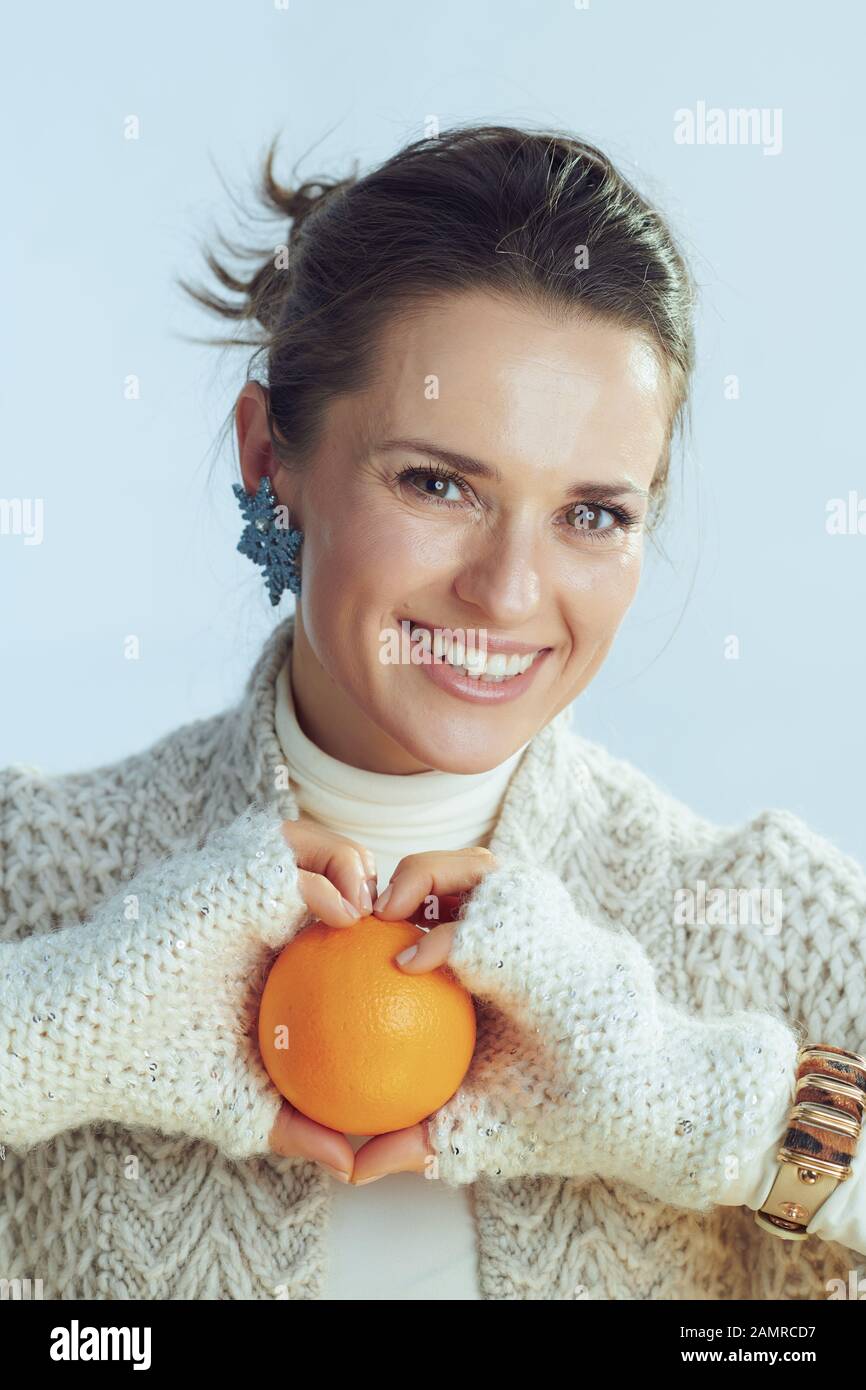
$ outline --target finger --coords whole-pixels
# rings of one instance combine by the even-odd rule
[[[305,1116],[285,1102],[281,1107],[269,1136],[270,1149],[284,1157],[300,1156],[320,1163],[343,1175],[343,1180],[350,1181],[353,1172],[354,1154],[346,1135],[321,1125]]]
[[[415,854],[405,857],[396,867],[387,888],[374,905],[373,912],[387,921],[404,918],[413,911],[428,897],[468,892],[496,867],[496,858],[487,848],[472,847],[463,850]]]
[[[395,956],[395,962],[406,974],[420,974],[436,969],[446,961],[451,949],[457,925],[450,923],[442,923],[431,930],[416,943],[406,948]]]
[[[323,826],[305,819],[283,822],[283,835],[293,849],[299,869],[322,875],[335,885],[341,895],[356,906],[360,913],[370,913],[372,909],[372,893],[367,880],[376,875],[375,858],[364,846],[329,831]]]
[[[424,1174],[427,1170],[428,1160],[433,1155],[426,1136],[426,1121],[408,1128],[372,1138],[356,1151],[352,1185],[359,1185],[391,1173],[407,1171]]]
[[[363,857],[354,847],[344,844],[337,844],[325,859],[323,868],[316,870],[335,885],[343,897],[352,903],[365,915],[371,913],[373,901],[368,882],[368,876]]]
[[[355,851],[362,858],[365,873],[371,876],[376,874],[376,862],[374,853],[363,844],[333,831],[327,826],[303,814],[298,819],[283,821],[282,828],[284,836],[295,852],[299,862],[304,867],[314,871],[322,871],[321,866],[325,863],[330,844],[341,845]]]
[[[326,862],[325,868],[320,870],[340,887],[342,892],[367,913],[371,912],[372,904],[377,892],[377,873],[375,857],[371,851],[358,843],[337,835],[333,855]],[[365,884],[369,896],[363,897]]]
[[[313,916],[327,925],[337,927],[348,926],[359,920],[361,914],[354,904],[343,898],[339,890],[327,879],[316,873],[298,870],[298,889]]]
[[[441,923],[451,922],[457,919],[463,900],[463,896],[459,894],[439,894],[431,903],[423,903],[411,913],[407,915],[407,920],[427,931],[432,929]]]

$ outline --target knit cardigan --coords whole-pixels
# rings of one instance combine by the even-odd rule
[[[481,1295],[487,1299],[826,1298],[829,1280],[864,1274],[864,1255],[816,1236],[790,1244],[762,1232],[747,1208],[712,1203],[725,1154],[749,1160],[782,1133],[794,1048],[804,1038],[866,1051],[866,872],[789,812],[768,809],[738,827],[717,826],[673,798],[630,764],[572,732],[567,708],[534,737],[513,774],[490,846],[500,866],[464,902],[451,960],[478,997],[479,1043],[466,1082],[431,1123],[440,1181],[473,1184]],[[320,1299],[328,1254],[330,1179],[316,1163],[267,1153],[267,1137],[279,1104],[254,1046],[256,1003],[272,954],[307,921],[294,860],[278,824],[299,814],[275,731],[275,682],[292,646],[292,616],[271,633],[235,708],[179,728],[144,751],[95,770],[50,777],[23,765],[2,772],[0,808],[0,1143],[0,1270],[6,1278],[41,1278],[46,1299]],[[702,885],[721,890],[768,886],[781,891],[785,917],[779,929],[683,921],[675,900]],[[663,1049],[657,1069],[648,1069],[642,1045],[627,1053],[634,1041]],[[683,1087],[682,1053],[692,1069]]]

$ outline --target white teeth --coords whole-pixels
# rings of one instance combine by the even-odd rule
[[[497,683],[526,671],[540,653],[515,654],[493,653],[486,656],[474,646],[467,647],[457,638],[450,644],[442,630],[433,629],[432,654],[437,661],[447,660],[450,665],[473,679]]]

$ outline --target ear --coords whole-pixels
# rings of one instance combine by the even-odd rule
[[[269,432],[269,410],[268,393],[262,385],[256,382],[247,382],[238,396],[235,408],[235,422],[241,473],[245,487],[250,494],[254,495],[263,476],[269,476],[276,494],[275,478],[280,468],[280,462],[274,453]]]

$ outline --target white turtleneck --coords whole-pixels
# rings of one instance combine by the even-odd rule
[[[363,844],[375,854],[380,888],[384,887],[400,859],[410,853],[485,845],[496,825],[506,788],[527,744],[496,768],[477,774],[452,774],[435,770],[409,775],[379,774],[356,768],[326,754],[306,736],[298,725],[287,663],[277,679],[275,725],[300,811],[338,833]],[[395,1299],[473,1300],[481,1297],[477,1284],[475,1230],[471,1212],[471,1188],[454,1188],[404,1172],[358,1188],[332,1181],[333,1213],[329,1276],[323,1297],[330,1300]],[[369,1135],[354,1139],[356,1150]]]

